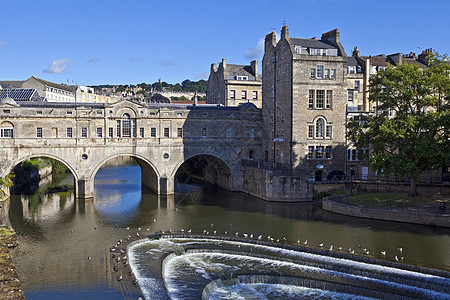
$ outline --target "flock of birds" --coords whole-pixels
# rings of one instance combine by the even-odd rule
[[[110,249],[112,257],[118,264],[122,262],[124,266],[129,265],[125,251],[120,247],[125,240],[121,239]],[[267,240],[268,242],[277,243],[288,243],[287,238],[277,239],[269,235],[265,238],[262,234],[258,235],[236,232],[233,234],[229,234],[238,237],[243,237],[247,239]],[[332,251],[343,251],[342,247],[335,247],[332,245],[325,247],[323,242],[316,245],[308,243],[308,239],[302,242],[299,238],[294,244],[308,246],[315,246]],[[358,245],[358,251],[349,247],[346,251],[350,254],[361,254],[370,255],[369,250]],[[403,253],[403,248],[399,247],[393,259],[397,262],[401,262],[404,260]],[[207,230],[205,229],[201,232],[205,235],[211,235],[209,234],[217,235],[218,231],[216,230]],[[181,229],[177,232],[189,234],[192,234],[192,229],[184,230],[186,229]],[[135,235],[138,239],[141,235],[142,228],[138,227]],[[159,234],[171,234],[173,230],[160,230]],[[388,255],[386,250],[379,252],[384,259]],[[133,240],[133,235],[127,234],[127,241]],[[121,274],[117,276],[117,280],[119,281],[123,279],[123,275]],[[119,272],[118,266],[113,266],[114,271]],[[224,231],[224,235],[229,235],[228,231]],[[215,224],[211,223],[211,229],[213,229],[214,225]],[[146,228],[145,231],[150,231],[150,228]],[[130,226],[125,229],[130,231]],[[92,259],[89,255],[88,260]],[[152,222],[156,222],[155,218]],[[230,223],[230,228],[233,226]]]

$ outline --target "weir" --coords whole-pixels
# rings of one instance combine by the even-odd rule
[[[146,298],[164,294],[169,298],[176,298],[181,295],[189,295],[188,299],[215,299],[223,293],[253,293],[268,292],[280,284],[291,293],[301,295],[321,293],[337,295],[356,295],[373,298],[406,299],[410,298],[433,299],[445,299],[450,292],[450,276],[449,272],[386,261],[338,252],[293,245],[268,242],[261,240],[226,236],[170,234],[153,236],[149,239],[130,244],[127,251],[130,258],[130,264],[139,285]],[[156,266],[155,261],[159,261],[160,272],[150,271],[148,265]]]

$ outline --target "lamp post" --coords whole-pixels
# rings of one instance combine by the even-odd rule
[[[355,171],[354,167],[351,167],[350,170],[350,182],[351,186],[350,188],[351,192],[351,196],[353,196],[353,181],[352,179],[355,172]]]

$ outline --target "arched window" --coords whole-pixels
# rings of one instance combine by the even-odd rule
[[[12,123],[7,121],[0,123],[0,138],[14,138],[14,127]]]
[[[122,137],[131,137],[131,122],[130,115],[126,113],[122,115]]]
[[[321,118],[319,118],[316,122],[316,138],[323,138],[324,136],[324,120]]]

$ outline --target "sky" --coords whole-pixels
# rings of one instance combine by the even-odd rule
[[[450,54],[450,0],[411,1],[401,0],[228,0],[88,0],[28,0],[0,0],[0,80],[24,80],[33,76],[54,82],[84,85],[153,83],[159,79],[174,84],[188,79],[195,81],[208,78],[211,65],[225,58],[229,64],[246,64],[255,59],[262,62],[264,37],[273,30],[279,35],[283,24],[288,25],[290,37],[304,38],[321,37],[322,33],[339,28],[341,40],[348,56],[357,45],[361,55],[371,55],[414,52],[418,54],[424,49],[432,48],[443,54]]]

